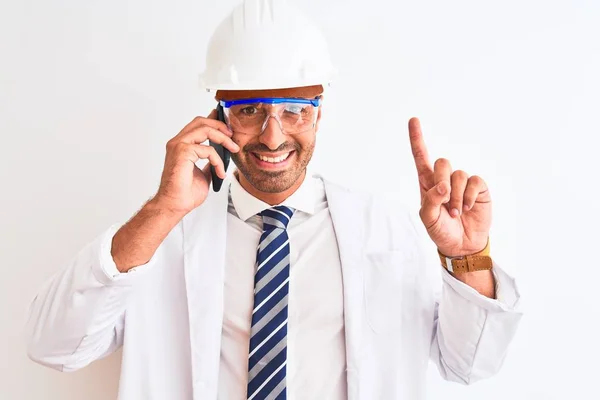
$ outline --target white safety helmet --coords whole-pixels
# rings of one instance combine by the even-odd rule
[[[200,86],[208,91],[213,90],[253,90],[286,88],[329,84],[336,74],[336,70],[332,64],[326,40],[317,27],[289,0],[244,0],[222,21],[214,32],[209,42],[205,69],[200,76]]]

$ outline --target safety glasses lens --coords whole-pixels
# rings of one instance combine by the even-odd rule
[[[293,134],[306,131],[314,126],[318,112],[318,108],[309,103],[287,102],[281,102],[277,104],[273,104],[262,102],[253,102],[255,103],[235,104],[225,108],[226,121],[230,127],[235,132],[254,134],[258,134],[262,132],[270,118],[276,119],[284,133],[289,134]]]

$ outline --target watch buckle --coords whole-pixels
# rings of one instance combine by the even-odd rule
[[[448,257],[445,257],[446,261],[446,266],[448,271],[452,273],[453,272],[453,268],[452,259]]]

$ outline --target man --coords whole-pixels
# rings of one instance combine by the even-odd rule
[[[207,117],[197,117],[168,142],[162,180],[157,193],[122,227],[113,226],[85,247],[70,264],[44,286],[31,304],[28,326],[29,356],[36,362],[63,371],[74,371],[123,347],[119,399],[407,399],[422,399],[428,359],[435,363],[444,379],[468,384],[497,373],[521,317],[515,308],[519,295],[513,280],[492,260],[488,249],[492,199],[483,179],[453,169],[445,158],[430,163],[417,118],[409,122],[410,140],[418,174],[421,195],[420,226],[404,211],[389,212],[371,196],[348,190],[307,171],[322,114],[323,84],[330,80],[333,70],[319,32],[286,1],[246,0],[217,29],[211,41],[203,84],[215,92],[220,106]],[[211,165],[217,178],[227,178],[223,161],[216,150],[220,144],[230,152],[237,169],[218,191],[211,189]],[[424,228],[440,254],[424,252],[418,232]],[[209,160],[204,170],[196,167],[198,160]]]

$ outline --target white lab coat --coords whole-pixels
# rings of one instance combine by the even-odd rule
[[[158,400],[217,399],[223,305],[228,193],[227,181],[220,193],[212,193],[202,205],[187,215],[170,233],[148,264],[115,278],[105,272],[103,265],[111,265],[110,247],[117,225],[113,226],[81,250],[68,265],[42,288],[31,304],[27,328],[28,354],[36,362],[61,371],[75,371],[123,346],[123,353],[119,393],[119,400],[154,399]],[[370,196],[353,192],[324,179],[331,214],[339,246],[343,277],[348,393],[349,400],[396,399],[423,399],[428,359],[434,361],[444,379],[468,384],[495,374],[500,368],[521,316],[515,308],[519,295],[513,280],[495,264],[499,300],[488,299],[455,279],[439,266],[439,258],[421,241],[429,239],[417,234],[420,222],[401,211],[392,215]]]

